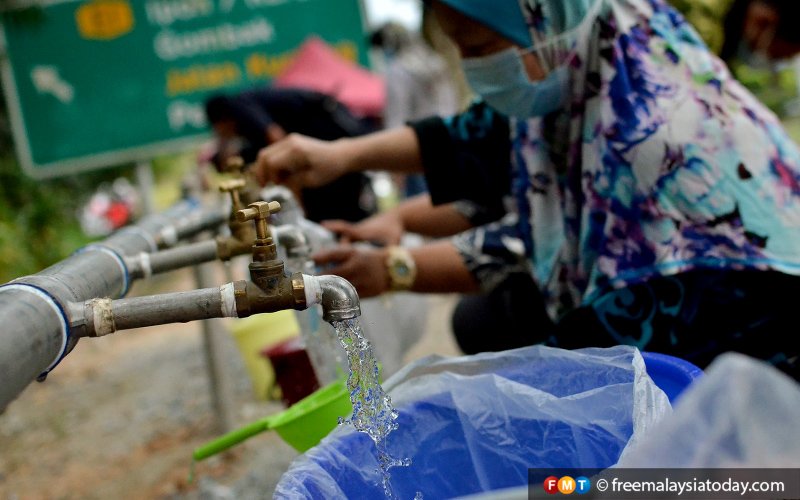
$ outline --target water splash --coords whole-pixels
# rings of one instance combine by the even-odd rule
[[[411,465],[411,459],[398,459],[391,457],[386,449],[386,436],[398,427],[396,421],[398,414],[391,404],[391,400],[380,385],[379,370],[371,345],[364,335],[358,319],[354,319],[332,322],[340,342],[346,351],[350,370],[347,384],[353,408],[353,414],[347,421],[353,425],[357,431],[367,433],[375,444],[378,452],[379,469],[385,494],[389,498],[395,499],[389,481],[390,477],[389,470],[393,467]],[[340,425],[344,421],[340,418]]]

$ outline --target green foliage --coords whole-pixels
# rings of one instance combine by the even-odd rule
[[[57,180],[39,181],[26,177],[10,153],[0,157],[0,284],[20,276],[34,273],[66,257],[89,241],[80,228],[76,215],[79,208],[88,198],[96,185],[105,180],[115,178],[121,174],[119,169]]]
[[[24,176],[12,153],[12,139],[6,116],[4,99],[0,99],[0,284],[20,276],[34,273],[62,259],[88,241],[81,231],[74,214],[89,185],[88,180],[36,181]]]
[[[724,31],[723,29],[724,17],[733,2],[732,0],[670,0],[670,2],[676,9],[682,13],[688,22],[692,24],[709,47],[713,52],[717,53],[721,50],[724,40]]]
[[[120,168],[87,175],[77,175],[58,180],[38,181],[25,176],[12,155],[12,139],[6,116],[5,101],[0,98],[0,284],[20,276],[35,273],[66,257],[89,241],[80,228],[76,215],[77,210],[88,197],[98,183],[121,175]]]
[[[133,182],[133,167],[125,167],[108,169],[51,180],[33,180],[25,175],[10,153],[0,156],[0,284],[20,276],[35,273],[67,257],[73,252],[91,241],[82,231],[78,219],[78,212],[101,183],[110,182],[119,177],[126,177]],[[153,163],[156,181],[155,195],[158,210],[163,209],[176,202],[180,194],[180,177],[193,167],[193,155],[177,155],[159,159]]]
[[[191,150],[186,152],[156,158],[151,162],[154,176],[154,190],[153,194],[156,211],[164,210],[180,200],[182,194],[182,186],[187,177],[197,170],[197,151]]]

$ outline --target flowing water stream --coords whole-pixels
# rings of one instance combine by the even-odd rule
[[[358,318],[348,320],[331,322],[342,345],[346,352],[350,371],[347,383],[353,408],[353,414],[347,422],[353,424],[357,431],[367,433],[375,444],[378,452],[379,467],[378,471],[381,476],[383,488],[387,498],[395,498],[389,482],[390,476],[389,470],[393,467],[411,465],[411,459],[399,459],[391,457],[386,448],[386,436],[398,427],[396,421],[398,414],[392,405],[390,398],[384,391],[380,384],[379,368],[369,341],[364,337]],[[340,424],[344,422],[340,418]]]

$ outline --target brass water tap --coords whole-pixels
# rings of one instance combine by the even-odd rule
[[[268,223],[269,217],[280,210],[280,204],[276,202],[267,202],[259,201],[251,204],[246,208],[237,212],[236,217],[239,222],[253,221],[255,225],[255,238],[252,248],[252,261],[249,266],[251,281],[264,291],[274,290],[278,286],[278,282],[284,280],[284,263],[278,257],[276,245],[270,231]]]
[[[252,245],[253,260],[249,265],[251,281],[240,280],[217,287],[191,291],[115,300],[100,298],[68,304],[70,327],[76,336],[99,336],[126,329],[211,318],[232,317],[244,318],[254,314],[267,313],[290,309],[303,310],[317,304],[322,306],[323,320],[331,322],[351,319],[361,315],[360,303],[356,290],[346,279],[336,276],[314,276],[297,272],[291,275],[286,274],[283,262],[277,256],[277,251],[268,222],[270,217],[281,209],[280,203],[260,201],[237,211],[234,217],[241,225],[253,220],[255,227],[255,238]],[[194,247],[186,255],[193,256],[198,255],[207,262],[208,242],[199,242],[200,248]],[[173,255],[165,260],[185,262],[186,258],[176,260]]]
[[[269,228],[268,222],[271,215],[280,211],[281,207],[278,202],[270,202],[258,201],[260,202],[251,203],[248,208],[237,211],[236,215],[238,222],[254,221],[256,236],[253,246],[253,262],[265,262],[277,260],[277,254],[276,247]]]
[[[216,238],[217,248],[217,257],[225,262],[236,256],[249,253],[254,235],[252,225],[239,221],[236,215],[238,211],[244,208],[241,198],[242,192],[246,186],[246,181],[243,179],[231,179],[221,183],[219,187],[220,192],[226,193],[230,196],[231,202],[231,211],[228,223],[231,235],[227,236],[220,236]]]
[[[224,173],[233,175],[235,180],[241,180],[245,183],[242,187],[238,189],[240,197],[244,206],[260,200],[260,188],[257,181],[249,169],[250,165],[245,163],[244,159],[239,156],[233,156],[226,161]]]
[[[233,156],[228,158],[225,164],[225,173],[230,173],[240,175],[242,175],[245,168],[245,163],[243,158],[239,156]]]
[[[242,223],[253,221],[255,225],[255,240],[252,247],[253,257],[249,266],[251,281],[245,284],[235,284],[234,291],[238,312],[248,315],[256,312],[270,312],[283,309],[306,309],[306,302],[304,281],[301,272],[291,276],[286,275],[283,261],[278,258],[277,249],[268,224],[271,215],[281,210],[279,202],[260,202],[252,203],[246,208],[236,212],[237,220]]]
[[[226,193],[230,196],[232,205],[232,218],[236,217],[234,214],[245,207],[241,201],[241,193],[246,186],[246,180],[239,178],[237,179],[231,179],[222,182],[219,187],[220,192]]]

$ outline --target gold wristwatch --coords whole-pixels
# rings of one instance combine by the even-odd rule
[[[394,291],[410,290],[416,280],[416,263],[408,250],[404,248],[396,246],[391,246],[387,248],[388,252],[386,261],[386,265],[389,277],[390,289]]]

